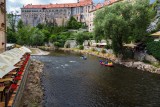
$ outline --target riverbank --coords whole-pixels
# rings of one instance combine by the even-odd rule
[[[93,51],[89,50],[82,50],[70,48],[60,48],[59,50],[67,51],[71,51],[84,54],[88,54],[103,58],[106,58],[117,64],[118,64],[128,67],[139,69],[139,70],[148,71],[148,72],[160,74],[160,68],[154,66],[149,64],[147,64],[143,62],[137,61],[132,61],[134,60],[130,61],[124,61],[118,59],[118,57],[117,59],[115,55],[111,54],[103,54],[100,52]]]
[[[42,49],[36,48],[30,48],[31,52],[32,51],[31,55],[47,55],[51,52],[40,50]]]
[[[23,93],[21,107],[43,107],[43,90],[41,86],[41,80],[40,80],[43,70],[44,64],[41,62],[37,60],[32,60],[29,68],[29,72],[27,82],[25,87],[25,91]]]

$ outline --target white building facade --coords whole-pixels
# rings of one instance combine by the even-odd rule
[[[21,14],[22,20],[25,24],[33,26],[37,26],[39,23],[56,22],[56,23],[58,26],[62,26],[66,24],[66,23],[70,18],[72,16],[80,22],[82,22],[86,24],[87,25],[89,24],[89,20],[88,19],[89,15],[89,11],[93,9],[94,8],[94,4],[93,4],[92,0],[78,0],[77,3],[71,3],[61,4],[57,4],[39,5],[35,5],[29,4],[21,8]]]

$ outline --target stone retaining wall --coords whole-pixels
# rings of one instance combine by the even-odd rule
[[[25,89],[26,83],[27,78],[29,70],[28,69],[30,65],[31,61],[29,60],[26,68],[24,72],[23,79],[22,77],[21,83],[18,90],[17,91],[14,101],[12,107],[20,107],[20,102],[21,104],[20,100],[21,101],[24,89]]]

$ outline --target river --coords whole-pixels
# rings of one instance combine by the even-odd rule
[[[45,65],[44,70],[44,74],[42,77],[42,84],[45,88],[44,93],[45,94],[44,98],[44,102],[45,107],[160,107],[160,75],[142,71],[134,69],[127,68],[119,65],[115,65],[114,67],[106,67],[99,64],[99,60],[102,59],[94,56],[87,55],[87,60],[84,60],[79,57],[82,55],[73,53],[60,51],[56,51],[51,53],[51,55],[45,56],[33,56],[31,57],[42,61]]]

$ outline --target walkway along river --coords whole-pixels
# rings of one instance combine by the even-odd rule
[[[134,69],[127,68],[116,64],[113,68],[103,66],[99,64],[100,58],[93,56],[87,56],[88,60],[83,60],[80,58],[80,54],[69,53],[69,52],[58,51],[51,54],[52,55],[44,56],[34,56],[32,57],[39,60],[44,63],[44,74],[42,77],[42,84],[44,87],[44,102],[45,107],[136,107],[134,106],[141,107],[160,107],[160,75]]]

